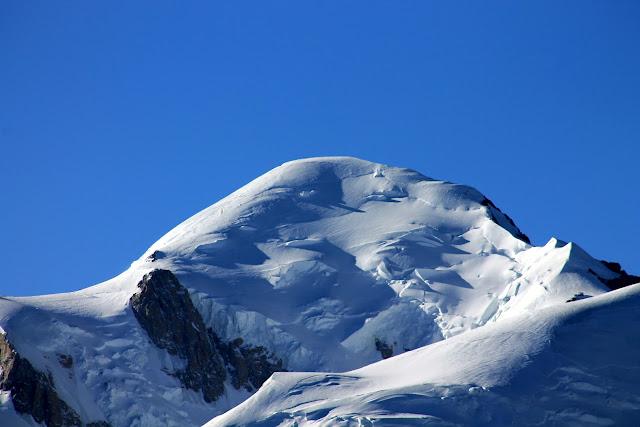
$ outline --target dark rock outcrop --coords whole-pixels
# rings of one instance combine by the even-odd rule
[[[576,293],[573,297],[568,300],[566,300],[567,303],[570,302],[578,301],[584,299],[590,298],[593,296],[585,294],[582,292]]]
[[[154,344],[160,348],[165,349],[169,354],[177,356],[186,361],[186,368],[173,373],[187,388],[202,392],[205,401],[213,402],[223,393],[226,374],[222,359],[211,341],[201,316],[194,306],[187,291],[179,282],[171,271],[158,269],[146,274],[138,285],[141,291],[131,297],[130,304],[135,316]]]
[[[238,389],[243,388],[251,392],[260,387],[273,372],[282,371],[282,362],[276,358],[263,347],[244,345],[241,338],[228,342],[222,341],[212,329],[206,327],[202,318],[190,299],[187,289],[183,287],[171,271],[157,269],[145,275],[138,285],[141,291],[131,297],[130,305],[138,321],[155,345],[186,361],[186,368],[173,373],[187,388],[202,392],[204,399],[208,402],[214,402],[224,391],[224,381],[230,374],[232,385]]]
[[[385,359],[389,358],[393,356],[393,347],[382,340],[378,339],[380,338],[375,338],[375,346],[377,351],[380,352],[382,358]]]
[[[531,242],[528,236],[521,231],[516,225],[512,218],[502,211],[489,199],[485,197],[481,202],[481,205],[487,207],[487,211],[489,216],[491,220],[497,224],[501,224],[495,213],[502,215],[507,222],[513,227],[514,231],[513,236],[523,241],[528,244],[532,243]]]
[[[0,334],[0,390],[11,392],[11,397],[14,408],[18,413],[31,415],[37,423],[43,423],[49,427],[83,426],[81,420],[77,413],[65,402],[59,397],[56,391],[53,379],[50,374],[46,374],[35,369],[29,361],[18,354],[7,339],[6,335]]]
[[[65,354],[58,354],[58,361],[62,367],[69,369],[73,368],[73,360],[72,356]]]
[[[146,258],[151,262],[154,262],[159,259],[161,259],[165,257],[165,254],[161,251],[157,250],[155,251]]]
[[[633,284],[640,283],[640,276],[637,276],[629,274],[623,269],[619,263],[602,260],[602,264],[606,266],[610,270],[619,275],[612,279],[605,279],[597,275],[598,279],[602,282],[608,287],[613,290],[622,288]]]
[[[242,338],[237,338],[231,342],[225,343],[219,339],[213,330],[209,329],[209,333],[212,340],[215,344],[223,358],[231,375],[231,381],[233,386],[237,389],[243,388],[249,391],[255,391],[275,372],[284,371],[282,361],[278,359],[266,349],[261,346],[254,346],[244,345]]]

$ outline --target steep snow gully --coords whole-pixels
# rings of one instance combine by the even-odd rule
[[[156,242],[122,274],[106,282],[76,292],[42,296],[0,298],[0,426],[149,426],[246,425],[631,425],[640,418],[638,298],[638,277],[628,274],[617,263],[595,260],[577,245],[552,238],[545,246],[535,247],[510,218],[472,187],[430,179],[415,171],[343,157],[296,160],[276,168],[183,222]]]

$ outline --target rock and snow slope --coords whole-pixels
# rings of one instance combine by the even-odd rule
[[[523,313],[506,320],[347,373],[275,373],[252,398],[227,413],[212,420],[206,427],[241,425],[282,426],[395,426],[419,425],[440,426],[552,425],[571,426],[636,426],[640,417],[640,344],[640,283],[606,295],[545,308],[533,313]]]
[[[596,296],[634,281],[616,265],[597,261],[574,244],[551,239],[544,247],[533,247],[516,225],[484,196],[470,187],[430,179],[416,172],[350,158],[316,158],[285,163],[189,219],[165,235],[124,273],[101,284],[74,293],[0,300],[0,323],[13,350],[50,378],[58,397],[73,409],[82,423],[107,422],[113,425],[197,425],[248,398],[270,370],[341,371],[355,369],[387,357],[456,336],[486,324],[509,325],[513,319],[585,296]],[[6,382],[0,382],[0,389],[5,390],[0,418],[33,422],[29,414],[16,417]],[[137,312],[136,302],[145,289],[149,299]],[[203,355],[217,358],[213,366],[202,362]],[[170,319],[157,307],[169,307]],[[221,378],[201,371],[219,371]]]

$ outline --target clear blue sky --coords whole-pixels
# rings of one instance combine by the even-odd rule
[[[437,2],[433,1],[229,1],[225,2],[103,1],[28,2],[11,0],[0,3],[0,226],[0,294],[21,295],[79,289],[117,275],[167,230],[255,177],[289,159],[322,155],[348,155],[416,169],[427,175],[475,186],[511,215],[537,245],[553,236],[577,242],[594,256],[620,261],[627,270],[640,273],[638,245],[640,230],[640,1]]]

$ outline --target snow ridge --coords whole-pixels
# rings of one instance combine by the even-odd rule
[[[569,304],[557,305],[540,310],[534,315],[524,313],[513,317],[509,323],[499,322],[348,373],[280,373],[273,376],[258,393],[234,409],[208,423],[207,427],[238,425],[289,426],[343,425],[347,426],[452,425],[494,426],[499,425],[635,425],[640,414],[640,394],[637,390],[640,373],[637,363],[640,358],[639,334],[640,318],[640,284],[607,294]],[[628,333],[621,333],[621,327],[628,328]]]

